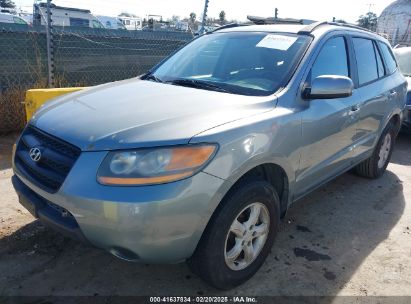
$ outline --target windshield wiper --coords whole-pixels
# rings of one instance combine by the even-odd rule
[[[161,83],[164,83],[164,81],[153,74],[151,73],[149,73],[145,75],[141,78],[144,80],[148,80]]]
[[[198,88],[216,91],[221,92],[229,93],[229,91],[216,84],[209,82],[201,81],[193,79],[175,79],[165,82],[171,84],[185,86],[189,87]]]

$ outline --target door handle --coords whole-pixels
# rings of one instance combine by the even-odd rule
[[[358,112],[360,109],[359,105],[353,105],[350,110],[349,113],[349,115],[352,115]]]
[[[390,91],[390,96],[395,97],[397,95],[397,91],[393,90]]]

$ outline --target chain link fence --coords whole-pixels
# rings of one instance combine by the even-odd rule
[[[88,86],[135,77],[145,72],[168,55],[193,39],[192,34],[187,32],[159,31],[136,31],[114,30],[70,27],[70,28],[54,28],[54,49],[55,87],[82,86]],[[31,88],[46,88],[48,79],[47,62],[46,31],[44,27],[30,27],[22,25],[0,23],[0,132],[7,132],[21,129],[25,123],[24,107],[23,103],[25,91]]]

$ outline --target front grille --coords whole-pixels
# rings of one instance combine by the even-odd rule
[[[70,144],[41,131],[29,125],[24,131],[17,146],[15,157],[15,164],[18,170],[32,182],[43,189],[51,193],[55,193],[61,186],[72,167],[80,154],[80,149]],[[34,161],[30,156],[30,150],[34,148],[40,149],[41,155],[39,161]]]

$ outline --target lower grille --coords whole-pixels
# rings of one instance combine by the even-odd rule
[[[39,130],[29,125],[24,131],[17,146],[14,162],[18,170],[32,182],[48,192],[55,193],[61,186],[81,152],[80,149],[66,142]]]

